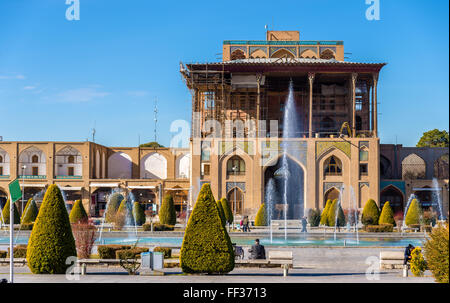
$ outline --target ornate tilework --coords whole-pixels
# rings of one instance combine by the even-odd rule
[[[359,184],[360,188],[364,186],[365,184],[367,187],[371,187],[370,186],[369,182],[360,182]]]
[[[264,167],[270,162],[275,159],[279,157],[282,153],[284,146],[286,149],[287,154],[297,161],[301,163],[305,168],[307,165],[306,155],[307,153],[307,141],[286,141],[283,147],[283,141],[272,142],[269,140],[265,142],[261,142],[261,163]]]
[[[333,147],[338,149],[345,153],[350,159],[351,157],[351,146],[349,142],[328,141],[319,141],[321,142],[316,142],[316,159],[317,159],[328,149]]]
[[[320,47],[319,51],[320,53],[320,54],[327,49],[332,50],[335,54],[336,52],[336,47],[330,47],[326,46],[328,47]]]
[[[230,141],[221,141],[219,144],[219,155],[223,155],[233,150],[235,147],[241,150],[250,155],[254,155],[255,154],[253,142],[245,141],[236,141],[238,142]]]
[[[310,50],[313,51],[317,56],[317,48],[315,47],[299,47],[299,57],[304,51],[308,50]]]
[[[297,56],[297,51],[296,47],[270,47],[269,51],[269,55],[270,57],[276,52],[279,50],[284,49],[289,51],[295,56]]]
[[[251,54],[256,51],[259,50],[263,51],[267,56],[267,47],[253,46],[252,45],[249,49],[249,53]]]
[[[341,191],[343,186],[343,183],[341,182],[325,182],[323,188],[323,194],[324,194],[330,189],[333,187],[334,187]]]
[[[238,49],[244,52],[244,54],[247,54],[247,48],[244,46],[233,46],[231,47],[230,48],[230,53],[232,53],[236,50]]]
[[[236,187],[240,189],[244,192],[245,192],[245,182],[227,182],[226,185],[226,191],[227,193],[231,190]]]

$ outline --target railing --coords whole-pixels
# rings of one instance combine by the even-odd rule
[[[10,175],[0,175],[0,179],[10,179]]]
[[[46,175],[19,175],[18,178],[21,179],[46,179]]]
[[[82,179],[82,176],[55,176],[55,179]]]

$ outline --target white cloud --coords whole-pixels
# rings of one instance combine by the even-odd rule
[[[25,76],[21,74],[13,75],[6,75],[2,74],[4,75],[0,75],[0,80],[8,80],[12,79],[23,80],[26,78]]]
[[[98,89],[87,87],[89,88],[81,88],[68,90],[58,94],[58,97],[62,100],[60,101],[69,102],[87,102],[92,100],[96,98],[102,98],[108,95],[110,95],[110,93],[101,91],[96,90]]]

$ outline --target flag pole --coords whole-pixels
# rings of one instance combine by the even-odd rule
[[[14,283],[14,253],[13,248],[14,248],[13,244],[14,228],[14,214],[13,210],[14,210],[11,192],[10,194],[10,283]]]

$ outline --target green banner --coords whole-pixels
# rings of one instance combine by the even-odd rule
[[[11,198],[11,203],[13,203],[17,201],[22,198],[22,193],[18,178],[10,183],[9,184],[9,190]]]

